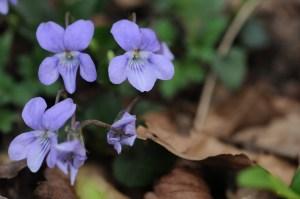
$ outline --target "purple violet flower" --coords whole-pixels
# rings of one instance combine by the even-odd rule
[[[74,141],[70,141],[59,144],[56,146],[57,156],[56,164],[59,169],[66,175],[70,174],[70,181],[72,185],[74,185],[75,181],[79,168],[83,165],[87,158],[86,153],[85,147],[81,144],[79,140],[72,140]]]
[[[80,51],[82,51],[87,48],[94,34],[94,24],[88,20],[79,20],[69,25],[65,29],[59,25],[53,22],[49,22],[40,24],[37,30],[36,35],[39,44],[44,49],[55,54],[55,55],[44,59],[39,68],[38,75],[41,82],[46,85],[50,85],[56,81],[60,75],[62,76],[66,90],[71,94],[75,92],[76,88],[76,79],[78,68],[80,68],[80,74],[83,79],[89,82],[95,81],[97,77],[96,67],[89,55]]]
[[[125,112],[120,119],[116,121],[112,124],[112,128],[109,131],[107,135],[107,140],[108,144],[113,145],[118,154],[120,154],[122,149],[122,145],[126,145],[131,146],[133,145],[136,138],[136,116],[130,114],[126,112]]]
[[[8,14],[9,8],[9,3],[14,4],[12,5],[16,5],[17,4],[17,0],[0,0],[0,13],[5,15]]]
[[[157,79],[166,80],[170,80],[174,74],[174,67],[171,60],[162,55],[157,53],[161,47],[154,31],[148,28],[141,28],[135,23],[128,20],[121,20],[113,24],[111,32],[114,38],[120,47],[124,49],[126,53],[122,55],[114,57],[109,64],[109,77],[111,82],[115,84],[119,84],[123,82],[127,79],[131,85],[141,92],[150,91],[153,87]]]
[[[22,117],[27,126],[28,126],[34,130],[26,132],[19,135],[11,142],[8,150],[9,158],[16,161],[24,159],[27,159],[27,164],[29,169],[33,172],[37,172],[40,168],[46,156],[47,156],[47,165],[51,168],[55,167],[56,155],[55,149],[54,147],[57,143],[57,132],[74,113],[76,108],[76,106],[71,99],[66,99],[56,104],[52,107],[47,110],[46,111],[47,105],[44,99],[40,97],[36,97],[27,102],[24,108],[22,113]]]

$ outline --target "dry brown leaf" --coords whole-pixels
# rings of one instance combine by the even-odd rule
[[[158,183],[154,188],[154,191],[146,194],[144,199],[185,199],[183,198],[192,199],[212,199],[212,196],[210,195],[210,191],[204,180],[197,174],[193,172],[183,168],[176,168],[169,174],[161,178]]]
[[[239,131],[251,127],[256,126],[265,125],[272,121],[275,118],[282,117],[292,112],[300,112],[300,105],[298,101],[272,94],[272,90],[266,83],[260,82],[255,85],[245,87],[239,92],[232,94],[220,87],[219,86],[216,92],[215,99],[205,121],[204,126],[198,126],[202,123],[195,121],[195,127],[196,131],[200,131],[218,138],[227,138]]]
[[[227,194],[227,198],[230,199],[272,199],[276,198],[275,196],[267,192],[258,190],[256,189],[240,188],[235,193],[231,192],[228,192]]]
[[[97,198],[114,199],[129,199],[128,197],[121,193],[111,184],[110,184],[104,176],[104,173],[102,172],[100,167],[95,165],[84,165],[79,171],[77,179],[76,188],[77,193],[81,199],[85,199],[89,197],[87,194],[91,192],[95,192],[98,193],[99,197]],[[94,196],[93,194],[94,198],[96,198],[95,194]]]
[[[271,155],[262,154],[258,154],[252,153],[248,151],[242,150],[223,142],[216,138],[210,135],[192,130],[191,132],[181,133],[177,131],[175,124],[170,120],[171,116],[166,113],[160,112],[156,113],[150,113],[144,116],[147,128],[139,126],[138,131],[138,135],[140,139],[150,139],[161,145],[171,152],[180,157],[189,160],[202,160],[212,156],[216,156],[221,154],[225,154],[238,155],[243,153],[250,157],[250,159],[256,162],[264,167],[274,174],[282,178],[286,182],[290,182],[290,181],[295,170],[295,167],[289,163],[281,159]]]
[[[45,171],[45,175],[46,181],[40,183],[36,189],[35,191],[35,195],[36,195],[38,199],[64,199],[62,198],[71,199],[77,199],[76,193],[75,192],[74,187],[71,186],[68,178],[62,173],[57,169],[46,169]]]
[[[153,192],[147,194],[145,199],[156,199],[172,197],[190,198],[188,194],[186,196],[185,193],[196,192],[194,190],[198,190],[199,193],[202,193],[203,197],[197,196],[200,198],[206,198],[206,194],[212,193],[213,197],[217,198],[221,197],[223,198],[228,191],[235,189],[235,178],[238,172],[243,169],[253,164],[246,155],[242,155],[220,155],[218,156],[210,157],[202,161],[193,161],[181,160],[177,162],[176,169],[170,174],[164,177],[159,181],[155,187]],[[198,182],[200,181],[200,188],[193,189],[189,192],[186,191],[189,190],[185,187],[189,187],[189,183]],[[175,175],[174,172],[178,170],[184,172],[184,180],[182,180],[182,175]],[[175,194],[177,188],[184,191],[179,195]],[[193,187],[197,187],[195,186],[190,186]]]
[[[26,161],[22,160],[23,161],[19,161],[11,162],[0,165],[0,179],[10,179],[16,177],[20,171],[26,167]]]
[[[245,87],[241,92],[234,94],[228,94],[228,92],[219,89],[216,95],[219,100],[214,103],[205,121],[204,126],[197,126],[201,123],[196,121],[195,129],[198,131],[204,132],[215,137],[227,137],[233,134],[238,130],[250,126],[264,124],[268,122],[275,116],[280,114],[276,108],[272,103],[273,96],[266,94],[271,92],[269,90],[264,84],[261,84],[250,87]],[[219,95],[226,95],[222,96]]]
[[[126,9],[135,7],[143,5],[146,1],[147,0],[114,0],[116,4]]]
[[[285,157],[297,159],[299,155],[300,149],[299,145],[300,143],[300,113],[292,113],[281,119],[273,120],[269,125],[261,127],[255,127],[244,130],[238,133],[234,136],[232,138],[234,141],[247,146],[248,147],[252,147],[257,149],[261,149],[272,153],[280,155]]]
[[[140,139],[150,139],[154,141],[163,146],[176,155],[185,159],[192,160],[201,160],[206,158],[210,156],[214,156],[222,154],[240,154],[241,152],[233,147],[227,145],[220,142],[216,139],[208,135],[204,134],[199,134],[195,132],[186,132],[186,134],[181,133],[176,130],[176,126],[169,120],[170,116],[166,113],[159,112],[161,113],[151,113],[147,114],[144,118],[146,122],[147,128],[140,126],[138,129],[138,135]],[[220,153],[220,148],[221,150],[224,153]]]

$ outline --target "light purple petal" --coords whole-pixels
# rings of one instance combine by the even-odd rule
[[[76,178],[78,171],[78,169],[72,166],[70,166],[70,179],[71,185],[74,185],[75,183]]]
[[[9,9],[8,0],[0,0],[0,13],[6,15],[8,13]]]
[[[67,162],[57,161],[57,163],[56,164],[59,169],[66,175],[68,174],[68,163]]]
[[[72,165],[76,168],[78,168],[82,166],[86,160],[87,159],[85,150],[83,151],[85,152],[80,155],[78,153],[75,158],[73,160]]]
[[[120,136],[116,135],[111,129],[107,134],[107,140],[108,144],[116,144],[114,143],[120,142]]]
[[[72,99],[68,98],[56,104],[45,112],[43,116],[42,121],[44,128],[48,130],[55,131],[62,127],[66,122],[67,120],[71,118],[74,113],[76,109],[76,104],[74,104]]]
[[[130,114],[126,112],[122,115],[122,116],[120,120],[117,120],[117,121],[113,123],[112,127],[117,128],[119,128],[123,126],[124,125],[135,122],[136,120],[136,116]]]
[[[10,144],[8,150],[8,154],[10,159],[16,161],[21,160],[26,158],[28,150],[32,143],[35,141],[36,137],[34,133],[30,132],[25,132],[27,133],[23,133],[14,138],[12,142]]]
[[[82,53],[79,55],[80,65],[80,74],[83,79],[89,82],[92,82],[96,80],[97,78],[96,66],[95,65],[93,61],[89,55],[84,53]]]
[[[36,34],[37,39],[41,47],[46,50],[51,52],[56,53],[63,52],[64,50],[64,40],[63,42],[64,36],[64,28],[57,24],[53,22],[47,22],[45,23],[41,23],[38,28]]]
[[[140,49],[142,50],[154,52],[159,50],[160,48],[160,44],[155,33],[152,29],[148,28],[141,28],[140,30],[142,35],[142,39]]]
[[[92,38],[94,33],[94,25],[92,21],[88,20],[78,20],[67,27],[65,32],[64,39],[65,48],[70,51],[80,51],[86,49],[91,41]]]
[[[128,66],[127,69],[127,74],[128,80],[133,87],[142,92],[146,92],[151,90],[153,87],[155,83],[156,79],[156,75],[152,65],[150,63],[144,62],[144,63],[137,67],[138,68]]]
[[[121,48],[122,48],[127,51],[139,49],[141,42],[142,37],[141,32],[137,24],[128,20],[121,20],[115,23],[114,23],[111,29],[111,32],[114,38]]]
[[[160,49],[157,53],[162,55],[166,57],[167,58],[172,61],[174,59],[174,55],[173,54],[165,42],[163,42],[161,43],[161,47]]]
[[[57,160],[57,152],[55,147],[57,144],[57,136],[58,135],[54,134],[49,138],[50,140],[50,151],[47,157],[46,161],[49,168],[54,168]]]
[[[126,128],[124,130],[126,135],[136,135],[136,124],[135,123],[136,121],[135,120],[124,127]]]
[[[66,165],[70,166],[71,167],[77,168],[81,167],[84,163],[86,159],[86,151],[84,147],[80,142],[79,140],[74,140],[72,141],[68,141],[60,144],[56,146],[56,148],[58,152],[58,156],[59,160],[61,169],[65,169]]]
[[[42,116],[45,111],[45,110],[47,107],[47,105],[44,99],[40,97],[35,97],[28,101],[23,109],[22,113],[22,117],[27,126],[31,127],[33,129],[37,130],[41,130],[43,129],[42,122]]]
[[[59,152],[66,153],[70,153],[74,151],[76,149],[78,141],[76,140],[74,141],[69,141],[61,143],[56,146],[56,148]]]
[[[119,142],[114,144],[114,148],[118,154],[120,154],[122,150],[122,146]]]
[[[46,138],[41,137],[39,138],[38,138],[32,143],[28,152],[27,159],[27,164],[29,169],[33,172],[37,172],[40,168],[44,160],[50,149],[50,140]]]
[[[38,75],[39,79],[43,84],[48,85],[52,84],[53,83],[57,80],[59,76],[58,67],[58,61],[59,61],[57,57],[55,56],[51,56],[53,57],[48,57],[44,59],[39,68]]]
[[[152,54],[149,59],[150,59],[150,61],[153,65],[153,69],[155,70],[157,78],[163,80],[169,80],[173,78],[174,74],[174,66],[170,60],[164,56],[155,54]]]
[[[79,66],[79,62],[73,62],[75,63],[66,64],[68,65],[63,64],[59,64],[58,68],[59,72],[61,75],[63,79],[65,87],[68,93],[72,94],[75,92],[76,88],[76,81],[77,73]]]
[[[134,143],[136,138],[136,135],[133,135],[127,138],[125,138],[121,140],[121,144],[124,145],[133,146]]]
[[[14,5],[16,5],[18,2],[18,0],[10,0],[10,2]]]
[[[57,158],[57,153],[55,149],[56,148],[51,147],[51,148],[46,160],[47,164],[48,167],[50,168],[54,168],[56,164]]]
[[[108,70],[109,76],[110,81],[115,84],[119,84],[125,81],[127,77],[126,70],[126,66],[128,62],[128,57],[125,53],[124,55],[114,57],[111,61],[110,61]]]

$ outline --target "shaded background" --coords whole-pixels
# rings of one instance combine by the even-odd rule
[[[234,18],[246,1],[240,0],[151,0],[50,0],[46,1],[36,0],[20,0],[17,6],[11,8],[11,12],[6,16],[0,16],[0,145],[2,162],[7,162],[6,151],[9,143],[13,137],[26,130],[20,114],[25,103],[34,96],[44,96],[49,104],[53,103],[57,91],[64,86],[60,80],[50,86],[44,86],[38,81],[37,72],[40,62],[49,54],[40,48],[35,37],[36,28],[41,22],[54,21],[63,25],[66,11],[71,13],[71,20],[82,19],[92,19],[96,26],[95,35],[88,50],[96,64],[98,75],[97,83],[87,83],[78,77],[77,82],[78,88],[72,97],[78,105],[78,118],[82,120],[89,119],[98,119],[109,123],[113,121],[118,112],[128,104],[137,94],[142,99],[133,112],[140,116],[150,112],[159,111],[168,112],[172,120],[180,131],[188,131],[192,127],[193,119],[197,113],[199,99],[203,94],[204,81],[211,74],[216,74],[217,78],[212,101],[213,110],[217,117],[209,118],[204,129],[223,141],[238,147],[274,154],[296,167],[299,136],[295,134],[290,138],[296,142],[285,144],[295,148],[283,151],[273,150],[280,146],[275,143],[269,147],[255,143],[249,138],[236,138],[233,142],[230,136],[243,129],[271,124],[274,120],[299,108],[300,92],[299,76],[300,72],[300,3],[296,0],[264,0],[243,25],[226,56],[221,56],[217,49]],[[131,198],[143,198],[146,192],[151,191],[160,178],[171,171],[182,160],[159,145],[149,141],[137,141],[133,148],[126,148],[120,156],[107,144],[105,130],[92,127],[84,131],[88,153],[88,165],[78,183],[76,191],[80,198],[119,198],[106,193],[121,192]],[[175,77],[169,81],[158,81],[154,89],[149,93],[140,94],[127,83],[120,85],[111,85],[107,73],[109,60],[114,56],[123,53],[110,34],[111,25],[117,20],[131,17],[135,11],[138,25],[154,28],[159,38],[167,43],[175,56]],[[0,195],[16,198],[32,198],[39,191],[35,191],[39,182],[48,179],[43,170],[33,175],[25,168],[18,177],[8,180],[0,180]],[[231,178],[224,177],[224,184],[218,184],[213,171],[211,176],[205,177],[214,198],[230,198],[227,193],[228,187],[235,189]],[[288,101],[288,108],[269,107],[279,96]],[[237,115],[241,119],[240,123],[229,126],[234,120],[231,115]],[[240,104],[248,108],[246,116],[242,109],[238,108]],[[89,181],[89,177],[95,175],[99,175],[99,179]],[[240,97],[254,92],[249,99]],[[139,124],[145,123],[141,117]],[[98,187],[111,187],[106,190]],[[42,195],[47,193],[42,191]]]

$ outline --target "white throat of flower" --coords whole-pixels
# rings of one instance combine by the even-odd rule
[[[61,53],[57,55],[59,59],[59,65],[61,65],[68,68],[73,67],[77,65],[79,65],[79,57],[78,59],[79,52],[73,51],[68,51]]]
[[[132,51],[128,52],[129,59],[128,63],[128,67],[132,70],[134,71],[141,72],[146,64],[147,64],[149,56],[150,55],[149,52],[137,50]]]

